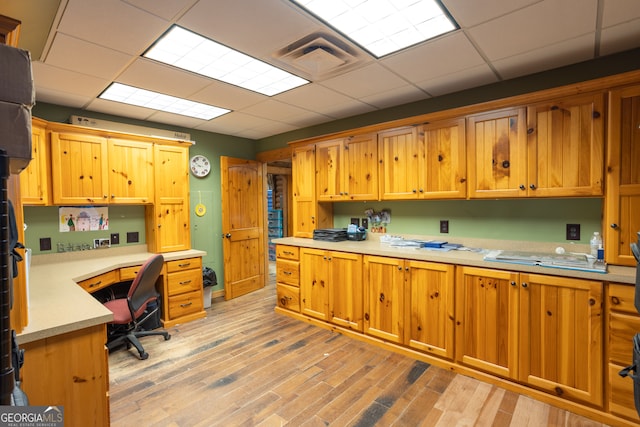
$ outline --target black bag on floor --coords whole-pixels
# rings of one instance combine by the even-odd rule
[[[633,356],[632,365],[625,368],[619,372],[619,375],[623,377],[630,377],[634,382],[634,400],[635,406],[639,416],[640,416],[640,346],[640,332],[633,337]]]

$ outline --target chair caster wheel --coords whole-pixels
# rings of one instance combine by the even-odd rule
[[[165,341],[170,339],[171,337],[171,335],[168,335],[164,337],[164,339]]]
[[[140,358],[141,360],[145,360],[148,359],[149,355],[149,354],[145,352],[140,354]]]

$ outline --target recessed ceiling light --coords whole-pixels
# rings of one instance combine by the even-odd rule
[[[164,63],[250,90],[269,96],[277,94],[310,82],[306,80],[206,38],[178,26],[174,26],[161,37],[143,56]]]
[[[291,0],[333,27],[377,57],[386,55],[457,29],[457,25],[438,0]]]
[[[187,116],[205,120],[209,120],[230,112],[230,110],[196,102],[130,86],[118,83],[112,83],[99,97],[99,98],[128,104],[153,109]]]

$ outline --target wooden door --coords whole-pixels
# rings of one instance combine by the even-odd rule
[[[605,197],[605,226],[604,232],[605,238],[605,258],[608,263],[631,266],[635,266],[636,262],[630,248],[630,244],[638,241],[638,234],[640,227],[640,160],[640,85],[632,87],[611,91],[609,102],[609,116],[606,170],[607,189]]]
[[[365,256],[363,269],[364,277],[365,314],[364,329],[365,333],[388,341],[401,344],[404,338],[405,289],[404,268],[404,260],[392,258],[373,256]]]
[[[455,267],[452,265],[418,261],[407,261],[409,269],[407,289],[407,306],[405,322],[405,343],[411,347],[448,359],[454,359],[454,341],[454,276]]]
[[[586,402],[596,405],[603,405],[602,380],[603,376],[602,283],[600,282],[550,276],[521,273],[520,306],[521,317],[520,340],[520,380],[563,398]]]
[[[461,267],[457,269],[456,292],[456,358],[458,362],[504,377],[518,379],[518,339],[519,305],[518,295],[519,289],[517,285],[518,274],[506,271],[468,267]]]
[[[424,152],[420,177],[421,181],[419,190],[421,198],[432,199],[466,198],[467,183],[465,124],[465,119],[452,120],[430,123],[423,126],[421,132],[424,145]]]
[[[317,201],[330,201],[341,200],[345,198],[345,186],[343,180],[343,140],[339,139],[316,144],[315,157],[316,167],[315,165],[316,174],[315,185],[317,193]]]
[[[154,191],[154,171],[153,144],[145,142],[140,142],[117,139],[109,139],[108,145],[109,161],[109,203],[122,204],[144,204],[153,203]]]
[[[266,211],[264,205],[266,190],[264,186],[266,181],[264,176],[263,165],[259,162],[221,156],[222,216],[224,276],[225,299],[231,299],[248,293],[261,288],[265,286],[265,266],[267,261],[265,254],[264,229]]]
[[[363,294],[362,271],[362,255],[350,253],[336,252],[331,252],[330,257],[331,273],[328,300],[329,298],[329,311],[330,321],[335,324],[361,332],[363,331]]]
[[[419,175],[422,152],[421,143],[418,138],[415,126],[398,129],[386,131],[378,133],[380,192],[380,199],[385,200],[393,200],[412,199],[418,197]]]
[[[20,197],[24,205],[45,205],[49,204],[50,185],[49,174],[49,151],[47,142],[45,124],[40,124],[38,119],[33,119],[32,124],[32,159],[28,166],[19,174],[20,180]]]
[[[528,158],[528,196],[547,197],[572,196],[603,196],[604,138],[604,94],[598,93],[565,98],[533,105],[527,108]]]
[[[88,135],[51,132],[51,149],[53,200],[54,204],[99,204],[108,202],[107,143],[104,138]]]
[[[527,196],[527,183],[526,116],[524,108],[515,108],[484,113],[467,117],[467,154],[469,159],[468,166],[468,193],[471,198],[522,197]]]
[[[331,258],[328,252],[321,250],[305,248],[300,250],[300,304],[302,313],[312,317],[327,321],[329,318],[329,299],[328,301],[330,281]]]
[[[375,134],[369,134],[350,137],[345,141],[344,169],[345,191],[349,200],[379,200],[379,187],[378,170],[379,166],[378,157],[378,142]]]
[[[147,243],[151,251],[158,252],[168,252],[191,249],[188,161],[188,146],[154,145],[155,205],[146,207]]]

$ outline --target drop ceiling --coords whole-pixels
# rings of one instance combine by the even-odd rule
[[[310,126],[576,63],[640,47],[640,0],[441,0],[460,28],[456,31],[397,53],[377,59],[288,0],[32,0],[0,0],[0,13],[22,21],[20,47],[31,51],[37,101],[84,110],[87,117],[95,112],[254,139],[258,139]],[[155,62],[140,56],[174,23],[311,81],[307,85],[270,97]],[[208,121],[98,99],[98,95],[113,81],[229,109],[230,113]]]

